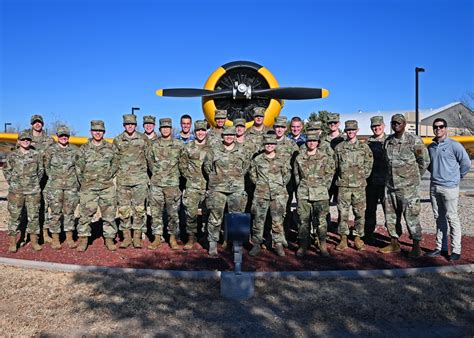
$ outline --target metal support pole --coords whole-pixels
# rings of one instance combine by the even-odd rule
[[[416,104],[415,111],[415,121],[416,135],[419,135],[419,73],[425,71],[425,69],[420,67],[416,67],[415,70],[415,85],[416,89],[415,98],[416,101],[415,106]]]

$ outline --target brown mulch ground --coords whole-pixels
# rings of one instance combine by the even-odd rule
[[[214,258],[208,256],[205,247],[205,240],[201,241],[202,245],[196,245],[196,249],[191,251],[178,250],[173,252],[166,243],[155,251],[151,251],[145,248],[140,250],[131,248],[125,249],[119,249],[115,252],[107,251],[100,236],[100,225],[96,224],[95,231],[89,242],[90,244],[86,252],[82,253],[66,248],[65,243],[62,250],[58,251],[53,250],[49,245],[44,246],[42,251],[34,252],[28,243],[22,247],[14,254],[8,252],[8,238],[5,232],[0,232],[0,256],[12,258],[70,264],[131,268],[164,269],[169,270],[207,270],[230,271],[234,269],[232,252],[223,250],[219,245],[219,256]],[[361,270],[403,268],[437,266],[457,264],[474,264],[474,237],[464,236],[462,242],[462,258],[453,264],[444,257],[411,259],[406,256],[412,245],[406,234],[401,237],[402,253],[383,255],[377,252],[378,248],[386,245],[389,239],[383,226],[378,226],[377,231],[376,242],[372,245],[366,245],[366,250],[359,252],[352,248],[342,252],[334,250],[334,246],[338,243],[338,235],[330,232],[328,241],[331,258],[322,258],[313,245],[307,256],[303,259],[297,258],[294,253],[298,247],[292,241],[286,250],[286,257],[280,258],[271,250],[264,250],[259,257],[250,257],[248,253],[249,245],[245,246],[243,261],[243,271],[302,271],[325,270]],[[424,234],[422,248],[426,251],[433,250],[435,242],[435,234]],[[146,239],[145,246],[149,243]]]

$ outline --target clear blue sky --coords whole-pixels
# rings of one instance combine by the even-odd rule
[[[69,0],[57,1],[1,0],[1,49],[0,128],[6,121],[27,128],[31,114],[40,113],[49,121],[59,119],[73,125],[78,134],[87,135],[91,118],[105,120],[109,138],[122,131],[122,114],[130,112],[132,106],[140,107],[139,118],[148,113],[160,117],[171,116],[177,123],[180,114],[189,113],[195,118],[202,118],[201,99],[160,98],[154,94],[157,88],[190,87],[202,88],[209,75],[219,66],[234,60],[249,60],[265,66],[275,75],[281,86],[306,86],[327,88],[331,93],[326,100],[286,101],[282,114],[307,116],[311,111],[328,110],[345,114],[361,110],[365,111],[414,109],[415,101],[414,68],[419,65],[427,70],[420,77],[420,109],[436,108],[457,100],[468,91],[474,91],[474,0],[410,1],[406,0],[380,1],[142,1]]]

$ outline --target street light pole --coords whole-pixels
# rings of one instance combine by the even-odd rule
[[[7,127],[13,124],[11,123],[4,123],[4,132],[7,133]]]
[[[132,114],[133,115],[135,115],[135,111],[137,110],[141,110],[140,109],[139,107],[133,107],[131,108]]]
[[[415,99],[416,100],[415,121],[416,135],[419,135],[419,75],[417,75],[421,72],[425,72],[425,69],[420,67],[416,67],[415,69],[416,85],[415,83],[416,88]]]

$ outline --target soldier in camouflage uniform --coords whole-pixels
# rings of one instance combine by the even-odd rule
[[[245,211],[247,196],[245,189],[244,179],[249,167],[249,161],[245,151],[241,146],[235,143],[235,127],[225,127],[222,133],[222,143],[214,147],[206,156],[203,165],[204,172],[208,177],[208,192],[206,198],[206,205],[209,212],[208,227],[209,255],[213,256],[217,256],[217,242],[219,238],[221,226],[223,219],[225,207],[227,203],[229,213]]]
[[[246,134],[246,140],[253,143],[256,148],[261,148],[263,137],[263,135],[267,133],[268,128],[263,125],[264,118],[265,108],[259,107],[255,107],[253,110],[253,125],[247,129]]]
[[[192,250],[196,241],[196,235],[198,231],[198,218],[199,210],[203,214],[206,188],[207,183],[204,175],[202,166],[204,159],[210,148],[206,143],[207,127],[207,122],[203,120],[199,120],[194,123],[194,128],[195,140],[184,146],[179,161],[179,168],[184,178],[186,178],[186,187],[183,196],[183,204],[185,209],[186,219],[186,229],[188,236],[188,240],[183,249],[186,250]]]
[[[8,251],[13,253],[17,251],[17,234],[20,223],[22,210],[25,205],[27,212],[28,222],[26,231],[30,236],[32,248],[36,251],[43,249],[38,243],[38,236],[40,232],[39,219],[39,209],[41,196],[40,181],[44,171],[43,166],[42,157],[39,152],[31,148],[31,131],[25,130],[18,134],[18,147],[9,154],[6,160],[3,170],[4,175],[9,186],[7,199],[8,203],[9,220],[8,227],[8,234],[10,239]]]
[[[152,141],[156,140],[159,136],[158,135],[154,130],[155,126],[155,117],[150,115],[146,115],[148,116],[143,116],[143,123],[144,133],[147,138]]]
[[[169,242],[171,249],[175,250],[179,249],[177,241],[177,237],[179,233],[179,219],[178,215],[181,197],[181,192],[179,188],[180,171],[179,170],[179,159],[183,146],[182,142],[172,138],[172,122],[171,118],[163,118],[159,120],[161,137],[151,143],[146,153],[147,162],[152,174],[150,181],[150,190],[149,194],[152,219],[152,233],[155,237],[153,242],[147,248],[153,250],[157,249],[161,244],[161,237],[163,234],[163,212],[165,209],[168,216],[168,226]]]
[[[143,134],[136,130],[137,122],[135,114],[125,114],[123,117],[124,132],[114,138],[113,143],[118,159],[117,183],[118,213],[121,220],[120,229],[123,233],[124,238],[119,248],[126,248],[132,245],[132,237],[131,228],[133,231],[133,244],[134,248],[142,248],[142,232],[146,232],[146,213],[145,204],[148,188],[148,184],[147,163],[145,154],[150,140]]]
[[[31,143],[31,147],[40,153],[42,157],[42,161],[44,162],[44,153],[47,148],[55,143],[53,138],[47,135],[43,129],[44,125],[44,121],[42,115],[33,115],[30,120],[31,124],[31,134],[32,138]],[[40,212],[40,216],[39,220],[43,230],[43,239],[45,243],[51,243],[52,239],[49,235],[48,230],[48,208],[47,201],[45,197],[46,193],[45,189],[48,177],[44,174],[40,182],[42,198],[41,199]]]
[[[287,199],[286,186],[291,178],[291,168],[289,158],[283,155],[279,156],[278,152],[275,151],[277,142],[275,135],[268,134],[263,136],[263,140],[264,152],[258,155],[251,161],[250,173],[250,177],[256,188],[252,208],[252,213],[254,217],[252,232],[252,242],[255,244],[249,253],[252,256],[256,256],[260,253],[267,213],[270,209],[272,224],[271,232],[273,241],[277,255],[281,257],[286,255],[283,249],[283,243],[285,242],[283,224]]]
[[[75,217],[74,213],[79,202],[79,186],[76,174],[76,160],[78,149],[76,146],[69,144],[70,131],[68,127],[59,127],[57,131],[58,142],[49,147],[45,152],[44,157],[44,163],[45,171],[48,177],[46,189],[46,199],[49,206],[50,213],[49,217],[49,228],[52,234],[52,248],[57,250],[61,248],[59,237],[61,230],[61,225],[60,220],[62,215],[67,246],[71,249],[77,246],[73,239],[73,233],[75,229]]]
[[[330,256],[326,245],[327,225],[326,216],[329,211],[329,200],[328,189],[331,183],[335,170],[334,155],[329,155],[325,150],[320,148],[321,145],[320,136],[316,131],[308,131],[305,150],[300,152],[295,159],[294,171],[295,179],[297,186],[298,214],[299,218],[298,227],[298,237],[300,244],[296,254],[299,257],[304,257],[310,245],[310,237],[311,223],[315,225],[321,256],[326,257]]]
[[[404,115],[400,114],[394,114],[391,119],[391,126],[394,132],[385,140],[384,147],[388,170],[386,185],[385,202],[385,212],[387,229],[391,238],[391,243],[378,251],[385,253],[400,252],[400,247],[398,239],[402,234],[401,219],[403,214],[413,245],[409,257],[415,258],[421,255],[420,241],[422,236],[419,216],[421,208],[420,199],[419,188],[422,176],[428,167],[430,162],[428,151],[420,137],[405,131],[406,125],[406,121]]]
[[[338,201],[337,205],[340,218],[338,232],[341,237],[340,243],[336,246],[336,250],[342,251],[348,248],[347,237],[350,231],[348,226],[350,206],[352,206],[354,217],[355,228],[354,233],[355,237],[354,244],[357,250],[364,250],[364,243],[361,238],[364,236],[365,212],[366,203],[365,188],[367,184],[367,179],[370,175],[373,163],[373,156],[371,151],[367,144],[361,142],[357,139],[358,125],[357,121],[353,120],[349,120],[345,122],[346,140],[338,144],[335,149],[335,158],[337,179],[336,184],[339,189]]]
[[[387,167],[384,156],[383,146],[387,135],[384,132],[385,125],[383,120],[383,116],[375,116],[371,118],[371,128],[373,135],[369,137],[367,143],[372,152],[374,160],[371,174],[367,181],[366,196],[365,228],[365,242],[373,242],[374,238],[374,233],[376,225],[376,219],[377,205],[380,201],[385,214],[384,200],[385,192],[385,183],[387,172]]]
[[[80,252],[86,251],[88,244],[88,239],[91,235],[91,229],[90,224],[99,206],[103,223],[103,232],[106,248],[111,251],[115,251],[116,247],[114,241],[117,231],[117,227],[115,222],[116,208],[116,192],[113,180],[118,169],[118,159],[113,145],[105,141],[104,137],[105,131],[105,126],[103,121],[94,119],[91,123],[91,133],[92,137],[85,145],[81,146],[76,159],[76,172],[80,186],[80,218],[77,230],[79,238],[79,244],[76,250]]]
[[[261,144],[257,144],[248,138],[246,131],[246,121],[242,118],[238,118],[233,121],[233,125],[235,128],[236,133],[235,142],[241,145],[247,152],[249,157],[252,158],[257,155],[261,148]]]
[[[215,120],[216,126],[211,128],[212,129],[208,130],[207,137],[207,143],[212,147],[219,146],[222,142],[222,132],[224,128],[226,120],[227,120],[227,111],[225,110],[216,109],[215,114]]]

